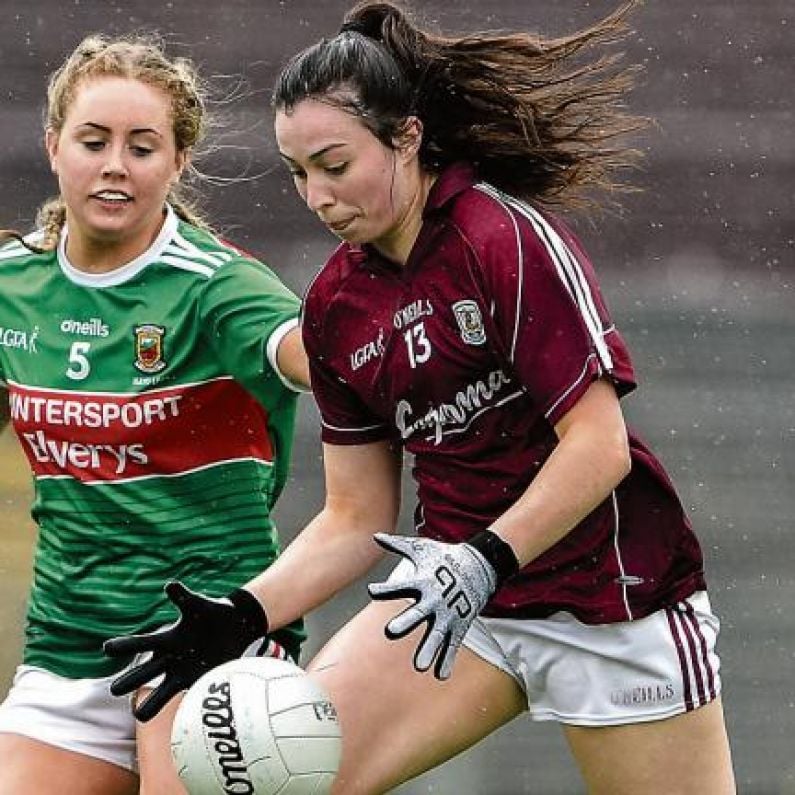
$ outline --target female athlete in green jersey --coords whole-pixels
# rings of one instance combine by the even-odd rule
[[[28,610],[24,659],[0,711],[0,795],[125,795],[137,792],[182,793],[169,759],[168,740],[174,701],[151,723],[136,726],[129,701],[111,697],[107,685],[131,660],[112,660],[101,653],[104,638],[158,627],[173,619],[161,582],[174,578],[208,587],[220,598],[274,560],[279,546],[269,513],[283,485],[290,454],[297,393],[308,384],[307,368],[298,330],[299,301],[268,268],[217,237],[179,196],[178,184],[205,129],[204,89],[189,61],[168,58],[157,41],[147,37],[111,40],[95,36],[85,39],[49,81],[46,147],[61,194],[40,211],[39,231],[27,237],[5,231],[0,238],[0,428],[10,420],[33,470],[38,541]],[[298,621],[269,643],[226,652],[297,655],[304,632]],[[188,604],[193,594],[178,585],[171,596]],[[233,591],[228,598],[237,605],[247,596]]]

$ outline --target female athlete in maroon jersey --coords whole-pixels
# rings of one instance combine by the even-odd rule
[[[528,709],[536,720],[559,720],[591,793],[732,793],[735,787],[721,707],[716,640],[718,625],[706,596],[701,551],[672,485],[657,459],[625,425],[618,399],[636,386],[629,354],[606,309],[588,256],[550,207],[572,207],[584,192],[612,187],[613,171],[632,157],[615,139],[643,123],[618,107],[632,79],[609,58],[583,62],[576,57],[621,35],[631,2],[596,26],[569,38],[547,41],[517,33],[445,38],[422,32],[390,3],[365,2],[353,9],[339,34],[298,54],[282,72],[273,94],[279,150],[306,205],[343,241],[307,290],[303,331],[322,422],[327,489],[326,506],[272,568],[246,586],[264,608],[271,629],[314,607],[367,571],[385,547],[403,558],[387,581],[369,586],[373,601],[335,636],[310,665],[338,706],[344,740],[343,762],[335,792],[380,793],[448,759]],[[167,636],[120,639],[123,648],[153,651],[168,676],[186,676],[194,652],[215,642],[204,626],[227,611],[196,596],[196,603]],[[416,537],[389,536],[398,516],[401,448],[412,454],[417,488]],[[140,683],[147,672],[133,672],[116,684],[120,693]]]

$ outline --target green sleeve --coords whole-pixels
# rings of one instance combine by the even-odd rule
[[[266,350],[271,335],[285,324],[297,320],[300,310],[300,301],[267,266],[254,260],[239,258],[223,265],[205,285],[200,303],[200,322],[205,337],[224,369],[250,392],[267,411],[269,431],[275,446],[274,479],[276,488],[274,499],[285,483],[289,466],[297,405],[297,393],[287,387],[268,361]]]
[[[267,266],[250,259],[236,259],[222,266],[206,284],[200,303],[200,320],[205,337],[224,368],[253,394],[270,411],[282,400],[285,387],[278,375],[269,364],[265,351],[271,335],[286,323],[297,320],[300,310],[300,301]]]

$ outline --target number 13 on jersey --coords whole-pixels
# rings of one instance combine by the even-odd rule
[[[407,348],[410,365],[413,369],[429,360],[432,350],[431,344],[427,337],[425,330],[424,322],[422,321],[407,329],[404,333],[404,338]]]

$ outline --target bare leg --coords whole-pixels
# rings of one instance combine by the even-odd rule
[[[0,732],[0,795],[65,795],[136,795],[138,791],[138,777],[131,772],[105,761],[82,754],[66,750],[19,735]]]
[[[736,791],[729,747],[720,700],[694,711],[664,720],[616,727],[590,728],[569,726],[565,727],[566,736],[592,795],[707,795],[734,795]]]
[[[139,770],[141,782],[140,795],[187,795],[187,791],[181,783],[174,767],[170,750],[170,734],[175,714],[182,699],[178,696],[171,700],[150,722],[137,724],[137,741],[139,760]],[[148,691],[139,692],[139,698],[144,698]]]
[[[308,668],[312,674],[327,690],[338,710],[343,734],[343,761],[334,791],[346,795],[361,795],[385,792],[458,754],[512,719],[526,708],[524,694],[512,678],[466,649],[459,650],[451,680],[440,682],[430,673],[420,675],[412,668],[412,658],[421,630],[400,641],[388,641],[384,635],[384,625],[401,607],[396,603],[370,603],[342,629],[316,657]]]

